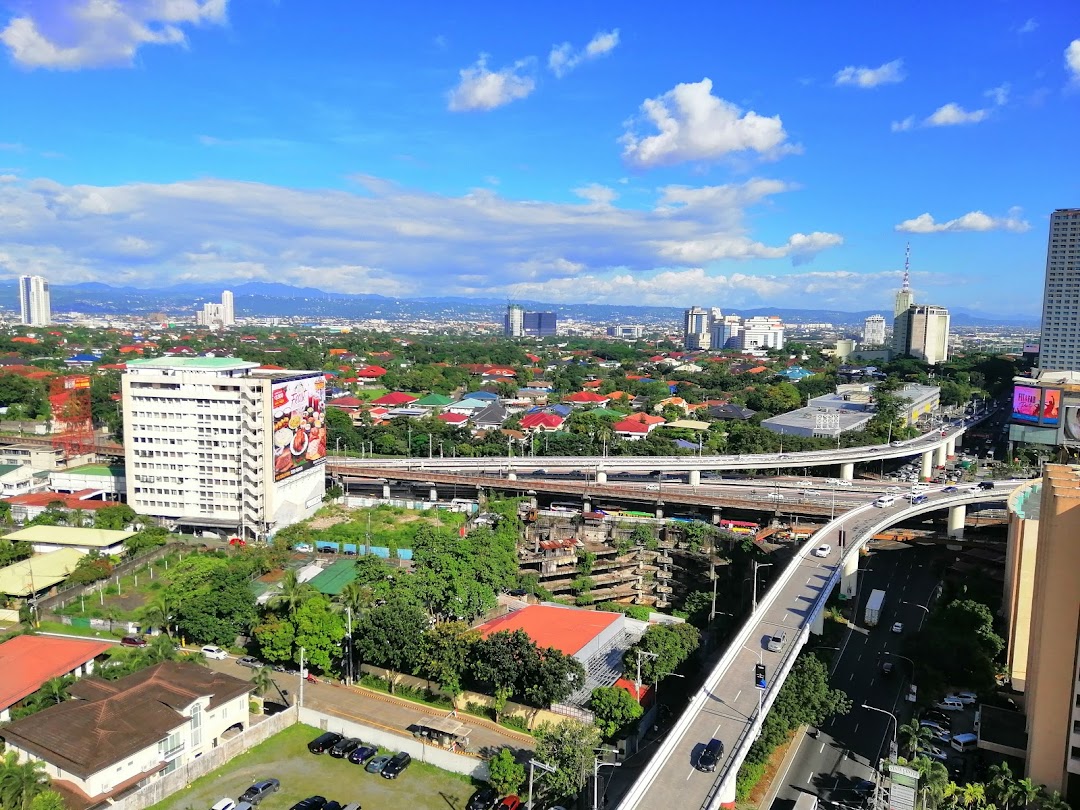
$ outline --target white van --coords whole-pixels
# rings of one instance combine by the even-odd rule
[[[963,711],[965,707],[963,703],[954,698],[944,698],[943,700],[935,704],[935,707],[944,711]]]
[[[964,733],[953,737],[950,744],[953,749],[960,752],[964,752],[974,750],[977,746],[978,738],[976,734],[970,733]]]
[[[877,498],[873,503],[874,507],[885,508],[890,507],[894,505],[896,501],[896,497],[892,495],[884,495]]]

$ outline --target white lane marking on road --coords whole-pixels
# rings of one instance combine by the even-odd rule
[[[786,613],[785,613],[782,618],[782,623],[785,622],[788,614]]]
[[[734,703],[737,702],[742,690],[739,690],[734,698],[732,702]]]
[[[826,744],[824,743],[822,743],[820,748],[819,750],[819,754],[823,752]]]
[[[854,730],[856,732],[858,731],[859,725],[861,723],[857,722],[855,727]]]
[[[812,577],[807,579],[806,585],[810,585],[812,581],[813,578]]]
[[[854,673],[852,673],[849,677],[849,683],[854,677]]]
[[[806,781],[807,781],[808,785],[812,780],[814,775],[814,771],[811,771]]]
[[[857,658],[857,661],[861,661],[862,656],[862,652],[861,651]]]

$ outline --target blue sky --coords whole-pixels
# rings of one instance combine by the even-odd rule
[[[572,302],[889,309],[909,240],[917,301],[996,313],[1039,313],[1048,215],[1055,208],[1080,206],[1080,171],[1073,156],[1080,115],[1080,18],[1072,1],[988,0],[975,16],[952,4],[809,3],[737,4],[549,3],[380,4],[338,0],[35,0],[0,2],[0,273],[42,273],[56,284],[92,280],[148,287],[176,282],[264,280],[405,297],[439,294]]]

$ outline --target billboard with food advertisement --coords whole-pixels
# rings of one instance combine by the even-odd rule
[[[1017,421],[1035,423],[1039,421],[1041,398],[1041,388],[1031,386],[1015,385],[1013,393],[1012,420]]]
[[[325,420],[325,377],[322,374],[273,382],[271,389],[274,456],[274,481],[280,482],[325,461],[327,453],[326,443],[327,431]]]

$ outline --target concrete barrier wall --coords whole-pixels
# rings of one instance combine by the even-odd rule
[[[296,708],[291,708],[280,713],[263,719],[235,737],[219,743],[218,747],[210,750],[188,764],[165,776],[152,780],[144,787],[111,805],[110,810],[143,810],[163,800],[185,788],[195,780],[221,767],[237,756],[298,722]]]
[[[404,751],[410,754],[415,761],[428,763],[447,771],[467,775],[483,780],[488,780],[488,764],[483,760],[472,756],[460,754],[425,744],[416,738],[399,734],[385,729],[343,718],[333,714],[306,708],[300,709],[300,721],[321,729],[359,738],[391,751]]]

